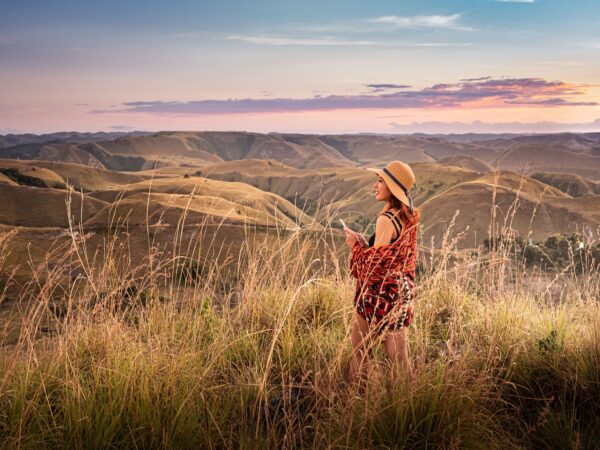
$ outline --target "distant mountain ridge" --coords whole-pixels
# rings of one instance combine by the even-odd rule
[[[381,166],[392,160],[401,160],[409,163],[422,162],[452,162],[479,170],[487,168],[517,171],[529,174],[537,172],[571,173],[583,176],[595,181],[600,181],[600,133],[569,133],[522,135],[447,135],[407,135],[351,134],[334,135],[203,131],[199,132],[164,131],[155,133],[56,133],[49,135],[14,135],[0,136],[0,158],[72,162],[109,170],[138,171],[158,167],[197,167],[229,161],[254,159],[273,160],[300,169]]]
[[[4,148],[16,145],[25,144],[38,144],[52,142],[59,142],[78,143],[95,142],[115,139],[119,137],[127,135],[138,136],[149,134],[148,132],[138,131],[130,132],[61,132],[42,134],[38,135],[29,133],[23,134],[12,134],[0,135],[0,148]]]

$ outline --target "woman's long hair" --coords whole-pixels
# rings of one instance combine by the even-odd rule
[[[420,211],[417,207],[413,207],[413,214],[410,213],[410,208],[393,195],[391,197],[384,208],[379,214],[385,213],[388,209],[393,208],[399,210],[398,215],[402,222],[408,221],[411,226],[417,224],[420,220]]]

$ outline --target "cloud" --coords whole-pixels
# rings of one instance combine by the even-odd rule
[[[400,16],[393,15],[377,17],[369,20],[369,22],[389,25],[395,28],[434,28],[451,29],[467,31],[471,31],[473,29],[460,24],[461,13],[457,13],[450,15],[436,15]]]
[[[462,13],[447,15],[428,15],[406,16],[387,15],[368,19],[352,20],[321,24],[290,24],[271,28],[272,33],[256,34],[236,34],[224,36],[228,40],[235,40],[260,45],[269,45],[288,46],[292,45],[313,46],[374,46],[436,47],[455,46],[468,46],[473,44],[467,43],[429,42],[412,43],[405,40],[400,41],[360,39],[350,39],[347,34],[363,34],[388,32],[400,29],[441,29],[470,31],[474,29],[461,23]],[[294,31],[296,36],[290,35],[290,30]]]
[[[551,133],[571,131],[576,132],[595,132],[600,131],[600,118],[591,122],[577,123],[563,123],[546,121],[525,123],[521,122],[484,122],[480,121],[466,122],[419,122],[405,123],[389,122],[391,132],[408,133],[452,134],[473,133]]]
[[[595,102],[570,102],[562,98],[551,98],[553,99],[533,100],[527,100],[509,101],[506,102],[510,104],[521,105],[531,105],[554,106],[595,106],[599,104]]]
[[[306,23],[286,25],[285,30],[288,31],[291,29],[295,31],[314,33],[364,33],[381,31],[382,27],[381,25],[374,24],[370,24],[365,20],[350,20],[348,21],[340,21],[331,23],[319,24],[306,24]]]
[[[489,80],[493,77],[487,76],[483,77],[471,78],[465,78],[460,80],[463,81],[470,82],[477,81],[482,81]]]
[[[456,30],[471,31],[473,28],[461,24],[462,12],[449,15],[428,15],[404,16],[388,15],[365,19],[340,21],[322,24],[293,24],[286,26],[286,30],[292,29],[314,33],[361,33],[378,32],[399,29],[421,29],[425,28],[434,29],[451,29]]]
[[[229,35],[224,38],[228,40],[235,40],[256,45],[283,46],[374,46],[397,47],[405,47],[409,48],[416,47],[464,47],[474,45],[470,43],[430,42],[385,41],[350,39],[332,36],[304,37],[276,36],[277,35]]]
[[[391,92],[343,95],[333,95],[303,98],[255,98],[233,99],[203,99],[184,102],[178,101],[145,101],[127,102],[115,109],[90,111],[94,113],[123,112],[180,115],[205,115],[294,112],[366,109],[408,109],[423,108],[438,109],[461,108],[496,108],[521,106],[554,107],[579,106],[595,106],[599,104],[591,101],[578,101],[577,97],[585,94],[586,85],[577,85],[561,81],[549,81],[539,78],[488,79],[485,77],[479,81],[463,81],[456,83],[440,83],[418,90],[402,90]]]
[[[299,38],[279,36],[268,36],[234,35],[230,35],[225,38],[229,40],[236,40],[259,45],[290,46],[290,45],[313,46],[355,46],[378,45],[385,44],[380,42],[365,40],[352,40],[341,38],[333,37]]]
[[[133,127],[125,125],[113,125],[108,127],[110,128],[108,129],[115,130],[132,130],[133,128]]]
[[[372,89],[377,90],[398,89],[403,89],[412,87],[410,85],[406,85],[389,83],[380,83],[378,84],[367,84],[366,86]]]

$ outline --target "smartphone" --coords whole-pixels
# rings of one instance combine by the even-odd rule
[[[348,227],[345,222],[341,219],[339,219],[340,222],[344,228],[348,228]]]

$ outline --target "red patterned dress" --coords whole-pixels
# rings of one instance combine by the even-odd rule
[[[412,322],[413,312],[412,305],[417,251],[416,247],[417,233],[417,226],[404,221],[400,235],[393,243],[376,247],[362,247],[358,242],[353,245],[350,266],[351,273],[356,280],[356,292],[354,298],[354,304],[357,312],[372,325],[376,325],[374,333],[378,334],[385,329],[396,330],[408,325]]]

